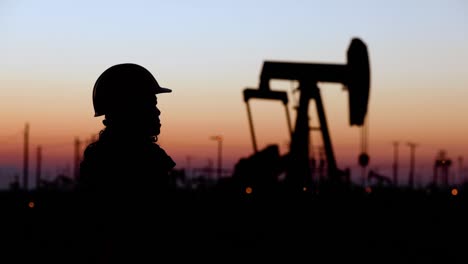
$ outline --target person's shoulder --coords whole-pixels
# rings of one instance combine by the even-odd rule
[[[99,141],[95,141],[87,145],[83,153],[85,159],[94,159],[100,157],[104,155],[107,156],[108,153],[113,151],[109,149],[103,143]]]
[[[98,142],[93,142],[89,144],[88,144],[85,149],[84,151],[84,155],[87,156],[91,156],[99,149]]]
[[[155,155],[157,159],[162,160],[167,166],[171,168],[175,167],[176,163],[174,161],[161,146],[155,143],[153,144],[152,145],[152,149],[153,155]]]

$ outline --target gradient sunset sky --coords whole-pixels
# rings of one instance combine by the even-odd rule
[[[45,173],[52,175],[73,165],[73,143],[76,136],[85,142],[102,128],[102,118],[93,118],[92,89],[95,81],[103,71],[114,64],[129,62],[140,64],[152,72],[161,85],[173,89],[173,93],[158,96],[158,106],[161,110],[162,131],[158,142],[176,160],[178,168],[186,167],[189,158],[193,167],[204,167],[211,161],[216,167],[217,143],[209,138],[214,135],[223,135],[223,164],[229,170],[240,158],[250,156],[253,151],[242,90],[247,87],[257,87],[262,63],[266,60],[345,64],[347,50],[352,38],[357,37],[367,43],[371,70],[371,85],[368,117],[370,168],[390,176],[393,159],[393,141],[400,142],[399,152],[402,178],[408,171],[410,150],[406,142],[416,142],[416,175],[427,178],[436,156],[442,148],[454,162],[455,175],[459,157],[468,158],[468,2],[461,0],[417,1],[285,1],[114,1],[44,1],[2,0],[0,4],[0,169],[0,184],[10,181],[14,170],[21,174],[23,143],[23,130],[26,122],[30,123],[30,170],[34,171],[36,146],[42,145]],[[349,126],[348,94],[340,84],[324,83],[320,86],[338,166],[342,168],[351,167],[358,174],[357,157],[360,152],[360,128]],[[253,118],[260,148],[272,143],[280,145],[282,153],[286,153],[288,136],[284,111],[280,103],[258,100],[252,102]],[[274,89],[290,92],[297,83],[289,81],[275,81]],[[314,105],[311,101],[311,125],[318,125]],[[313,134],[313,144],[321,145],[319,134]],[[294,121],[294,111],[291,103],[291,114]]]

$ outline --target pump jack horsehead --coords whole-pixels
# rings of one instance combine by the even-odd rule
[[[299,85],[298,89],[300,93],[294,129],[293,131],[289,122],[289,112],[286,113],[291,134],[290,150],[286,155],[285,170],[286,175],[285,180],[291,187],[302,190],[312,185],[309,155],[309,135],[310,131],[308,110],[310,99],[315,100],[322,138],[326,155],[328,182],[333,183],[340,183],[349,178],[349,170],[342,170],[338,168],[333,149],[319,87],[317,82],[342,83],[349,94],[349,118],[350,126],[356,126],[361,127],[363,131],[361,140],[365,143],[365,120],[368,107],[370,84],[370,71],[368,54],[366,44],[358,38],[353,38],[347,52],[347,64],[323,64],[273,61],[264,61],[260,77],[259,89],[246,88],[243,92],[248,113],[253,144],[255,153],[258,153],[250,108],[248,102],[251,98],[281,100],[287,109],[288,98],[286,91],[275,91],[270,88],[270,80],[277,79],[298,81]],[[358,163],[363,167],[367,166],[369,159],[366,148],[366,144],[363,143]]]

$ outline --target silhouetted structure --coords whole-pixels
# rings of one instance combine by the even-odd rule
[[[408,184],[409,188],[413,188],[414,186],[414,175],[415,157],[415,149],[418,145],[417,144],[412,142],[408,142],[407,144],[410,148],[410,168],[408,180]]]
[[[370,170],[368,174],[368,179],[370,184],[371,183],[375,181],[375,184],[380,187],[389,187],[394,185],[394,183],[390,178],[375,171],[371,170]]]
[[[23,162],[23,188],[24,190],[28,190],[29,170],[29,125],[30,124],[26,123],[24,131],[24,143]]]
[[[312,185],[309,150],[310,133],[309,118],[309,103],[311,99],[315,100],[327,160],[328,180],[332,183],[336,184],[350,181],[346,170],[340,170],[337,166],[326,119],[318,82],[336,82],[345,84],[349,93],[350,125],[363,126],[367,110],[370,85],[370,74],[368,54],[366,45],[359,39],[355,38],[351,43],[347,53],[348,63],[344,65],[265,61],[261,72],[259,89],[244,89],[244,101],[246,102],[254,147],[255,152],[257,149],[250,109],[248,101],[253,98],[276,100],[282,101],[285,107],[288,101],[286,92],[274,91],[270,88],[270,80],[277,79],[295,80],[299,81],[299,88],[300,94],[295,126],[291,136],[290,150],[286,157],[286,184],[293,189],[302,191],[304,187],[308,188]],[[366,153],[361,153],[360,163],[366,166],[369,158]],[[289,127],[289,115],[286,111],[287,118]]]
[[[223,137],[220,135],[216,135],[209,138],[218,142],[217,150],[218,148],[217,155],[217,177],[219,180],[222,176],[222,149]]]
[[[438,155],[434,163],[434,172],[433,181],[435,185],[439,185],[444,188],[447,188],[449,185],[449,170],[452,163],[451,159],[448,159],[446,155],[446,151],[442,150],[441,150]]]
[[[274,189],[278,186],[278,178],[281,173],[285,171],[285,163],[284,158],[280,156],[278,145],[270,145],[265,148],[255,153],[251,157],[240,159],[238,163],[235,165],[234,172],[232,177],[235,183],[235,187],[239,192],[243,192],[246,188],[250,188],[257,193],[263,193],[268,192]]]
[[[37,148],[37,152],[36,169],[36,189],[38,189],[42,186],[40,186],[41,180],[42,162],[42,148],[43,147],[39,146]]]
[[[393,171],[393,184],[396,186],[398,186],[398,150],[399,142],[395,142],[393,143],[394,149],[394,154]]]
[[[81,142],[79,138],[77,137],[76,136],[74,143],[74,160],[73,177],[75,181],[77,181],[79,176],[80,167],[81,157]]]
[[[11,191],[15,191],[13,192],[19,191],[21,187],[20,184],[20,179],[19,175],[15,175],[13,181],[11,181],[9,185],[9,190]]]
[[[458,159],[458,166],[459,164],[458,171],[458,179],[460,183],[464,183],[465,181],[464,177],[463,176],[463,156],[459,156]]]

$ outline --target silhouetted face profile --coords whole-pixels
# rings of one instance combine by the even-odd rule
[[[117,131],[121,131],[127,134],[137,134],[147,136],[156,136],[160,134],[160,129],[161,125],[159,117],[161,113],[157,106],[157,98],[156,94],[172,92],[171,90],[160,86],[150,72],[144,68],[136,64],[127,63],[115,65],[106,70],[97,80],[93,90],[93,103],[95,111],[95,116],[105,115],[104,123],[107,127],[111,127]]]
[[[143,136],[156,136],[160,134],[160,126],[161,128],[160,116],[161,112],[157,107],[157,97],[154,95],[150,95],[147,103],[146,101],[132,107],[127,111],[112,111],[105,115],[104,124],[107,126],[119,131],[124,131],[130,134],[137,134]]]

